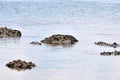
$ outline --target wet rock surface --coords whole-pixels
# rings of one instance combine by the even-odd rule
[[[21,37],[22,33],[18,30],[13,30],[9,28],[5,27],[1,27],[0,30],[0,38],[13,37]]]
[[[34,63],[30,62],[28,62],[20,60],[13,60],[13,61],[6,64],[7,67],[13,69],[18,70],[22,70],[31,69],[36,66]]]
[[[114,55],[115,56],[119,56],[120,55],[120,51],[116,51],[116,50],[113,52],[101,52],[100,55],[105,56],[110,56]]]
[[[112,44],[100,41],[99,42],[95,42],[96,45],[102,46],[106,46],[116,48],[120,46],[119,44],[115,42],[113,43]]]
[[[33,41],[29,44],[36,45],[42,45],[40,44],[42,43]]]
[[[59,45],[70,44],[74,44],[74,43],[79,41],[74,37],[71,35],[67,35],[55,34],[57,35],[53,35],[49,37],[44,39],[45,40],[40,41],[43,43],[50,44],[56,45],[54,44]]]

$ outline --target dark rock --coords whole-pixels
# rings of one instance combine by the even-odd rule
[[[115,42],[111,44],[105,42],[99,41],[100,42],[95,42],[96,45],[102,46],[106,46],[116,48],[120,46],[120,45]]]
[[[5,27],[1,27],[0,30],[0,38],[13,37],[21,37],[22,33],[18,30],[13,30],[9,28]]]
[[[41,45],[41,43],[39,42],[33,42],[35,41],[31,42],[30,44],[37,45]]]
[[[67,44],[75,44],[73,43],[78,42],[78,40],[72,36],[71,35],[67,35],[55,34],[57,35],[53,35],[47,38],[46,38],[40,42],[43,42],[41,43],[52,44],[60,45]]]
[[[35,65],[35,64],[31,62],[27,62],[19,60],[15,60],[13,61],[8,63],[5,65],[9,68],[17,70],[23,70],[30,69],[36,66]]]
[[[120,46],[120,45],[115,42],[112,44],[110,45],[115,48]]]
[[[120,55],[120,51],[116,51],[116,50],[113,52],[101,52],[100,55],[105,56],[110,56],[112,55],[116,56]]]

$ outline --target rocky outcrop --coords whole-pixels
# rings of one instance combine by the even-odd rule
[[[40,42],[36,42],[34,41],[29,44],[36,45],[41,45],[41,43]]]
[[[120,55],[120,51],[116,51],[116,50],[113,52],[101,52],[100,55],[105,56],[110,56],[112,55],[116,56]]]
[[[57,35],[53,35],[47,38],[46,38],[40,42],[43,42],[41,43],[52,44],[60,45],[69,44],[74,44],[74,43],[79,41],[71,35],[67,35],[55,34]]]
[[[120,46],[120,45],[115,42],[111,44],[105,42],[99,41],[100,42],[95,42],[96,45],[102,46],[106,46],[116,48]]]
[[[0,30],[0,38],[13,37],[21,37],[22,33],[18,30],[13,30],[9,28],[5,27],[1,27]]]
[[[15,60],[13,61],[8,63],[5,65],[9,68],[17,70],[23,70],[30,69],[36,66],[35,65],[35,64],[31,62],[28,62],[20,60]]]

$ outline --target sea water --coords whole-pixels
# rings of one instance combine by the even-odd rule
[[[22,38],[1,38],[0,41],[0,79],[3,80],[120,80],[120,56],[101,56],[99,52],[108,51],[120,50],[120,48],[115,48],[98,46],[93,43],[95,42],[102,41],[110,43],[116,42],[120,44],[120,3],[105,2],[89,1],[59,1],[32,1],[31,2],[27,1],[0,1],[0,26],[2,27],[6,26],[13,29],[19,29],[22,33]],[[43,44],[41,45],[31,45],[30,42],[35,41],[40,41],[46,37],[53,35],[54,34],[67,34],[72,35],[80,41],[75,44],[70,46],[52,46]],[[8,62],[13,60],[17,60],[19,59],[27,61],[31,61],[37,65],[36,67],[30,70],[21,71],[11,70],[5,66]]]

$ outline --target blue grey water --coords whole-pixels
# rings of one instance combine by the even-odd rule
[[[120,44],[120,3],[105,2],[91,1],[61,1],[42,1],[30,2],[24,1],[26,2],[14,1],[0,1],[0,26],[6,26],[13,29],[19,29],[22,33],[22,38],[1,38],[0,41],[0,79],[3,80],[120,80],[120,56],[100,56],[100,52],[109,51],[120,50],[120,48],[114,49],[110,47],[102,47],[94,45],[94,42],[100,41],[104,41],[110,43],[116,42]],[[52,46],[43,44],[40,46],[31,45],[30,42],[33,41],[39,41],[54,34],[69,34],[74,36],[80,41],[74,45],[70,46]],[[31,61],[37,65],[36,67],[31,70],[21,71],[12,70],[6,67],[5,64],[12,60],[16,60],[19,59],[24,60]]]

